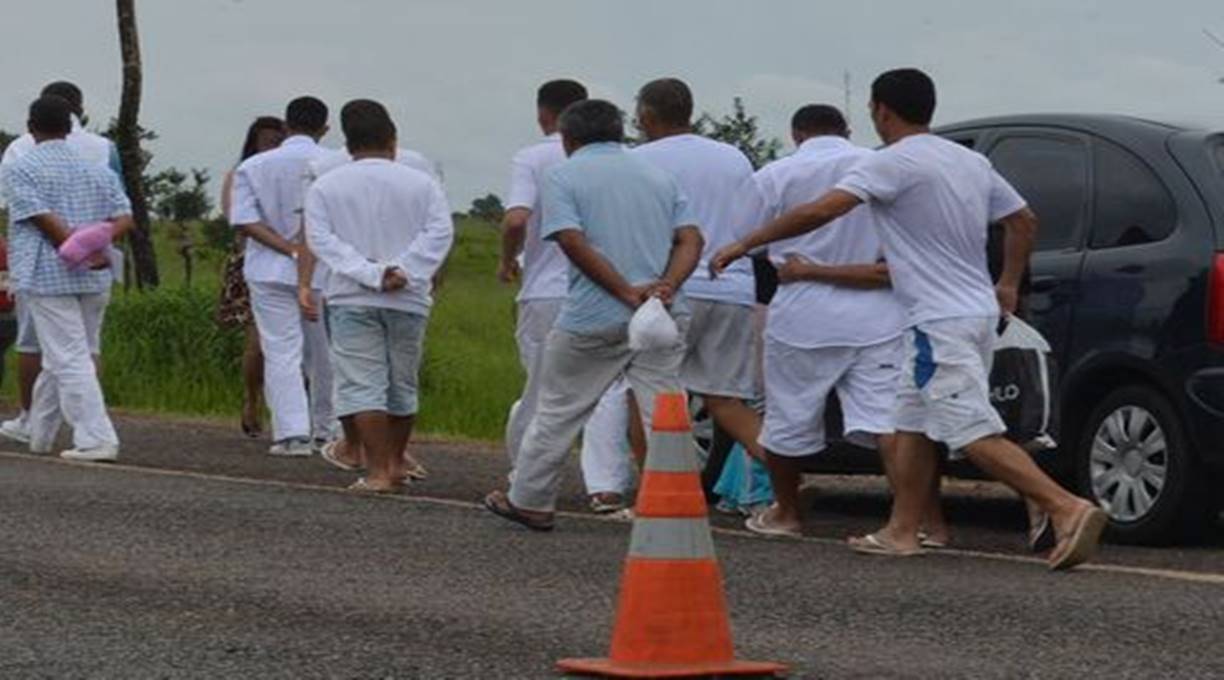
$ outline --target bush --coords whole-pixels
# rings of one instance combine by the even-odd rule
[[[200,415],[233,415],[239,412],[242,394],[241,361],[243,338],[241,331],[222,329],[214,320],[218,292],[215,287],[167,287],[148,292],[117,292],[108,311],[103,331],[104,389],[109,404],[130,408]]]

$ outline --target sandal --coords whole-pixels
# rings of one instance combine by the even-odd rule
[[[754,533],[765,536],[779,538],[801,538],[803,533],[797,528],[774,524],[766,520],[767,512],[761,512],[749,517],[745,522],[745,528]]]
[[[627,508],[623,495],[609,492],[605,492],[590,495],[590,509],[597,514],[611,514]]]
[[[354,492],[381,495],[393,495],[401,493],[403,489],[399,486],[395,486],[387,488],[373,486],[364,476],[352,484],[347,487],[347,490]]]
[[[334,466],[344,471],[350,472],[360,470],[360,466],[351,464],[339,458],[337,454],[337,448],[343,440],[333,440],[323,445],[320,450],[320,454],[323,459]]]
[[[946,549],[950,546],[948,542],[932,538],[925,532],[920,531],[917,536],[918,537],[920,546],[927,549],[940,550]]]
[[[492,513],[504,519],[517,523],[533,531],[544,532],[552,531],[554,527],[552,519],[543,520],[530,517],[512,505],[504,492],[498,491],[493,491],[484,498],[484,507]]]
[[[1056,546],[1056,536],[1048,515],[1042,513],[1030,519],[1033,520],[1028,531],[1028,546],[1031,552],[1039,553],[1052,548]]]
[[[1108,516],[1096,506],[1087,505],[1076,517],[1071,532],[1062,538],[1050,557],[1049,566],[1051,570],[1066,570],[1088,561],[1094,557],[1099,547],[1100,537],[1108,522]]]
[[[926,551],[921,548],[910,550],[902,550],[876,534],[869,534],[862,537],[851,537],[847,541],[853,551],[863,554],[901,558],[906,558],[924,555]]]

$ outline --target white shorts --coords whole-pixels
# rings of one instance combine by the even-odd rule
[[[680,372],[682,383],[687,391],[702,395],[733,397],[750,400],[759,396],[757,389],[756,355],[759,341],[753,306],[688,298],[692,318],[686,337],[686,353]]]
[[[836,389],[844,417],[844,429],[848,439],[874,447],[874,435],[893,433],[892,418],[900,376],[901,344],[900,338],[864,347],[843,347],[800,348],[766,338],[764,364],[766,398],[764,423],[759,443],[774,455],[794,457],[816,454],[826,448],[825,412],[828,395]]]
[[[989,400],[989,377],[998,322],[997,317],[972,317],[928,322],[907,330],[905,335],[902,385],[898,394],[894,423],[898,431],[924,434],[933,441],[944,443],[954,452],[979,440],[1004,433],[1007,428]]]

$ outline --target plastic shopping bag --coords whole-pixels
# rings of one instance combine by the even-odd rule
[[[59,256],[70,269],[76,269],[82,267],[92,257],[107,250],[110,246],[112,241],[114,225],[108,222],[100,222],[79,227],[59,246],[58,251]]]
[[[736,443],[729,453],[714,491],[720,498],[718,508],[725,512],[742,514],[750,517],[754,511],[773,504],[774,496],[768,472],[764,465],[748,455],[742,445]]]
[[[675,322],[659,298],[651,297],[648,301],[640,306],[630,320],[628,331],[629,348],[634,351],[647,351],[672,347],[679,343],[679,330]]]
[[[1036,452],[1055,448],[1058,431],[1057,374],[1049,344],[1038,331],[1019,319],[1009,316],[1005,321],[1006,326],[996,340],[990,377],[991,401],[1008,428],[1006,437],[1031,452]]]

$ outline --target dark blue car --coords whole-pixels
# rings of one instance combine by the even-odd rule
[[[1224,279],[1224,134],[1117,116],[1033,115],[978,120],[942,127],[937,133],[984,153],[1030,202],[1041,223],[1031,267],[1028,315],[1052,344],[1061,373],[1061,447],[1047,464],[1082,493],[1099,501],[1111,516],[1113,536],[1119,540],[1152,543],[1172,541],[1198,532],[1218,513],[1224,490]]]

